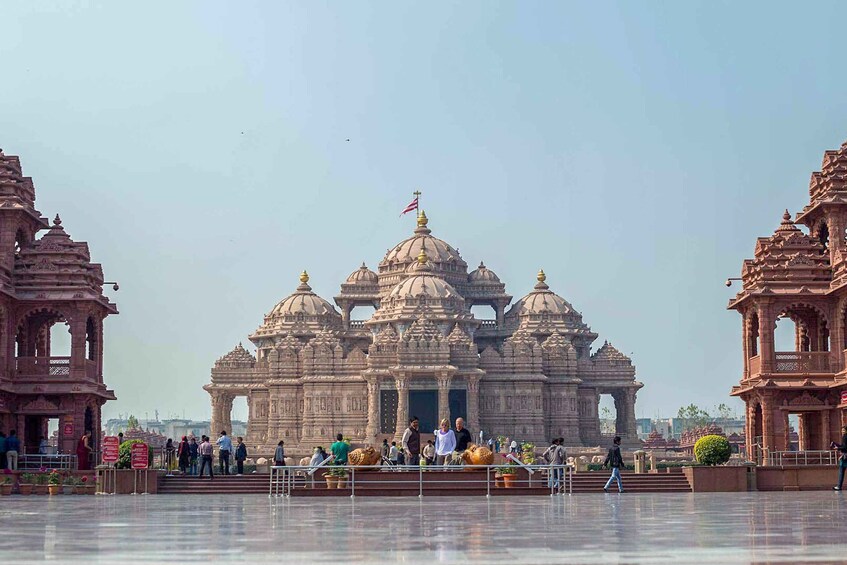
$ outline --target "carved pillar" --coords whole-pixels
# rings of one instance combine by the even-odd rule
[[[438,414],[439,424],[442,419],[450,420],[449,395],[451,376],[436,376],[438,391]]]
[[[745,439],[747,459],[754,462],[756,455],[754,446],[755,440],[756,413],[753,399],[748,397],[744,399],[746,407],[745,432]]]
[[[375,378],[367,379],[367,425],[365,435],[367,440],[375,440],[379,432],[379,381]]]
[[[829,448],[830,440],[830,410],[822,410],[821,413],[821,444],[819,449],[824,450]]]
[[[637,440],[637,423],[635,413],[635,407],[637,392],[636,388],[630,388],[625,390],[625,400],[624,404],[625,418],[625,435],[629,440]]]
[[[498,329],[504,327],[504,315],[505,311],[506,303],[498,301],[496,304],[496,321]]]
[[[404,376],[395,376],[395,386],[398,394],[397,411],[395,431],[395,440],[399,442],[402,438],[403,433],[408,424],[409,413],[408,408],[408,396],[409,384],[408,379]]]
[[[85,354],[86,344],[86,324],[84,319],[80,321],[69,320],[71,338],[70,365],[70,374],[72,379],[82,379],[86,378],[86,358]]]
[[[221,417],[220,402],[220,393],[216,392],[210,392],[211,406],[210,435],[214,434],[214,429],[220,431],[221,422],[220,421]]]
[[[467,409],[468,421],[467,426],[475,438],[478,437],[480,429],[479,398],[479,376],[469,376],[467,379]]]
[[[221,430],[226,430],[227,434],[231,435],[232,431],[231,414],[234,397],[228,394],[222,394],[219,404],[221,413],[220,414],[220,429],[213,429],[211,432],[213,439],[219,434]]]
[[[752,329],[750,321],[748,317],[748,312],[745,311],[742,317],[742,343],[743,365],[743,379],[749,378],[750,374],[749,365],[750,349],[750,345],[752,333]]]
[[[762,445],[767,455],[776,450],[775,446],[773,414],[774,401],[772,396],[768,394],[762,397],[762,429],[763,433],[762,440]],[[762,463],[767,464],[767,460]]]
[[[809,443],[808,431],[807,414],[805,413],[799,413],[798,416],[798,434],[799,438],[798,451],[804,451],[809,449],[808,445]]]
[[[783,434],[782,440],[783,444],[783,450],[788,451],[790,450],[790,433],[789,412],[786,410],[782,410],[781,413],[782,418]]]
[[[761,350],[760,354],[761,366],[761,373],[772,373],[774,369],[774,362],[775,358],[774,349],[774,329],[775,321],[772,317],[769,305],[765,304],[759,304],[760,340]]]

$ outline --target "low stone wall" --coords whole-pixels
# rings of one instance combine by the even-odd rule
[[[112,494],[132,494],[137,486],[137,493],[157,494],[158,490],[158,476],[164,472],[152,469],[137,471],[137,485],[135,475],[136,471],[130,470],[117,470],[113,471],[108,480],[108,485],[103,478],[107,471],[103,469],[97,469],[97,493],[102,492]],[[145,473],[146,475],[146,491],[145,488]]]
[[[755,468],[744,466],[718,466],[714,467],[700,466],[693,467],[683,467],[683,472],[692,488],[692,492],[745,492],[749,489],[755,489],[755,481],[750,485],[748,473],[756,474]]]
[[[808,465],[804,466],[757,467],[757,485],[759,491],[789,491],[812,490],[825,490],[830,489],[837,484],[838,470],[837,465]]]

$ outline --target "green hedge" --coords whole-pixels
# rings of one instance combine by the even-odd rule
[[[694,448],[694,452],[696,459],[700,464],[711,466],[724,464],[729,461],[732,452],[731,447],[728,441],[725,437],[717,435],[707,435],[696,441]]]
[[[120,444],[119,449],[119,459],[116,465],[117,469],[131,469],[131,445],[137,443],[145,443],[141,440],[137,439],[130,439],[132,440],[127,440]],[[149,462],[152,466],[153,460],[153,449],[148,444],[148,452]]]

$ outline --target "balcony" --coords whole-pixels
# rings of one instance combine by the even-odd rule
[[[827,373],[831,372],[830,365],[830,352],[776,352],[775,356],[774,373]]]
[[[63,380],[70,379],[71,375],[71,357],[59,356],[54,356],[50,357],[20,357],[16,359],[16,375],[20,378],[26,379],[49,380]],[[98,381],[97,368],[97,362],[93,360],[84,360],[85,372],[85,377],[90,380],[94,381]]]
[[[757,355],[749,358],[749,375],[756,375],[761,373],[761,357]]]

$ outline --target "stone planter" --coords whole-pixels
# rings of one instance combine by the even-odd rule
[[[346,488],[347,484],[347,478],[345,477],[339,477],[337,483],[337,487],[338,489],[342,489]]]
[[[20,485],[19,483],[19,491],[21,495],[31,495],[33,491],[34,485],[32,484],[25,484],[21,483]]]
[[[62,494],[66,495],[70,495],[74,494],[74,488],[76,488],[72,485],[62,485]]]
[[[4,496],[8,496],[11,495],[12,488],[12,484],[4,484],[0,485],[0,495]]]
[[[503,484],[504,488],[514,488],[517,476],[516,474],[504,474],[502,476]]]
[[[338,477],[327,475],[326,474],[325,478],[327,486],[327,489],[333,489],[337,488],[338,484]]]
[[[503,475],[496,473],[494,477],[495,487],[496,488],[503,488]]]
[[[92,484],[84,486],[84,494],[89,495],[94,495],[96,492],[96,485]]]
[[[52,484],[47,486],[49,494],[52,495],[57,495],[62,494],[62,485],[52,485]]]
[[[37,485],[33,485],[33,494],[36,495],[47,495],[48,493],[48,485],[44,484],[43,485],[39,484],[35,484]]]

